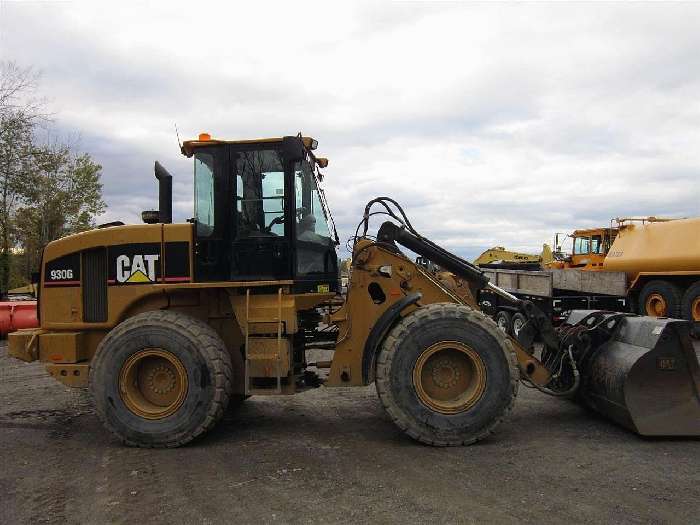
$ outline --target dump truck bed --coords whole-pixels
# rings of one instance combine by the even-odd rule
[[[512,293],[532,295],[543,297],[552,297],[560,291],[571,292],[583,294],[600,294],[621,297],[625,297],[627,288],[626,276],[625,272],[605,272],[585,271],[573,269],[557,269],[537,271],[494,269],[483,270],[492,283]]]
[[[520,298],[530,300],[551,317],[554,324],[561,322],[568,311],[581,309],[588,310],[604,310],[626,312],[630,307],[626,294],[626,274],[622,272],[607,272],[585,271],[574,269],[555,269],[531,271],[525,270],[484,269],[485,275],[489,278],[490,282]],[[486,313],[495,317],[500,312],[507,311],[514,315],[517,311],[512,306],[487,290],[481,290],[479,297],[479,304]]]

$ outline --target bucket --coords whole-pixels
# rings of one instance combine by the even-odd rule
[[[643,436],[700,436],[700,323],[673,319],[630,316],[620,320],[614,333],[609,340],[593,350],[579,366],[581,374],[581,383],[578,393],[578,399],[591,408],[609,418]]]

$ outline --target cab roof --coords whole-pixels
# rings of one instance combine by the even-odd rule
[[[284,137],[232,140],[215,139],[206,133],[201,133],[197,139],[184,141],[181,147],[182,154],[190,158],[197,148],[225,144],[258,144],[281,143]],[[311,137],[302,137],[302,141],[307,150],[311,150],[316,149],[317,141]]]
[[[617,228],[603,227],[604,228],[599,228],[579,229],[574,231],[571,236],[574,237],[583,237],[595,235],[601,235],[606,232],[612,232],[616,233],[618,230]]]

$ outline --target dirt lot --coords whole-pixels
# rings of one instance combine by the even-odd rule
[[[4,344],[0,349],[0,523],[72,522],[95,523],[232,523],[236,522],[325,523],[331,522],[552,523],[614,522],[619,523],[697,523],[700,518],[700,440],[643,440],[574,405],[521,388],[514,415],[489,439],[472,447],[439,449],[420,445],[401,435],[384,415],[373,387],[360,389],[320,389],[289,398],[252,398],[235,414],[230,414],[211,434],[184,448],[172,450],[143,450],[123,447],[99,425],[86,392],[66,388],[49,378],[41,365],[19,363],[6,356]]]

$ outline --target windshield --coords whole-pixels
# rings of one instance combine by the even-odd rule
[[[573,247],[573,254],[577,255],[588,254],[590,246],[590,238],[586,237],[575,237]]]
[[[311,165],[307,160],[295,169],[295,185],[297,220],[297,239],[320,243],[326,245],[332,240],[327,216],[322,202],[317,180],[313,172]]]

